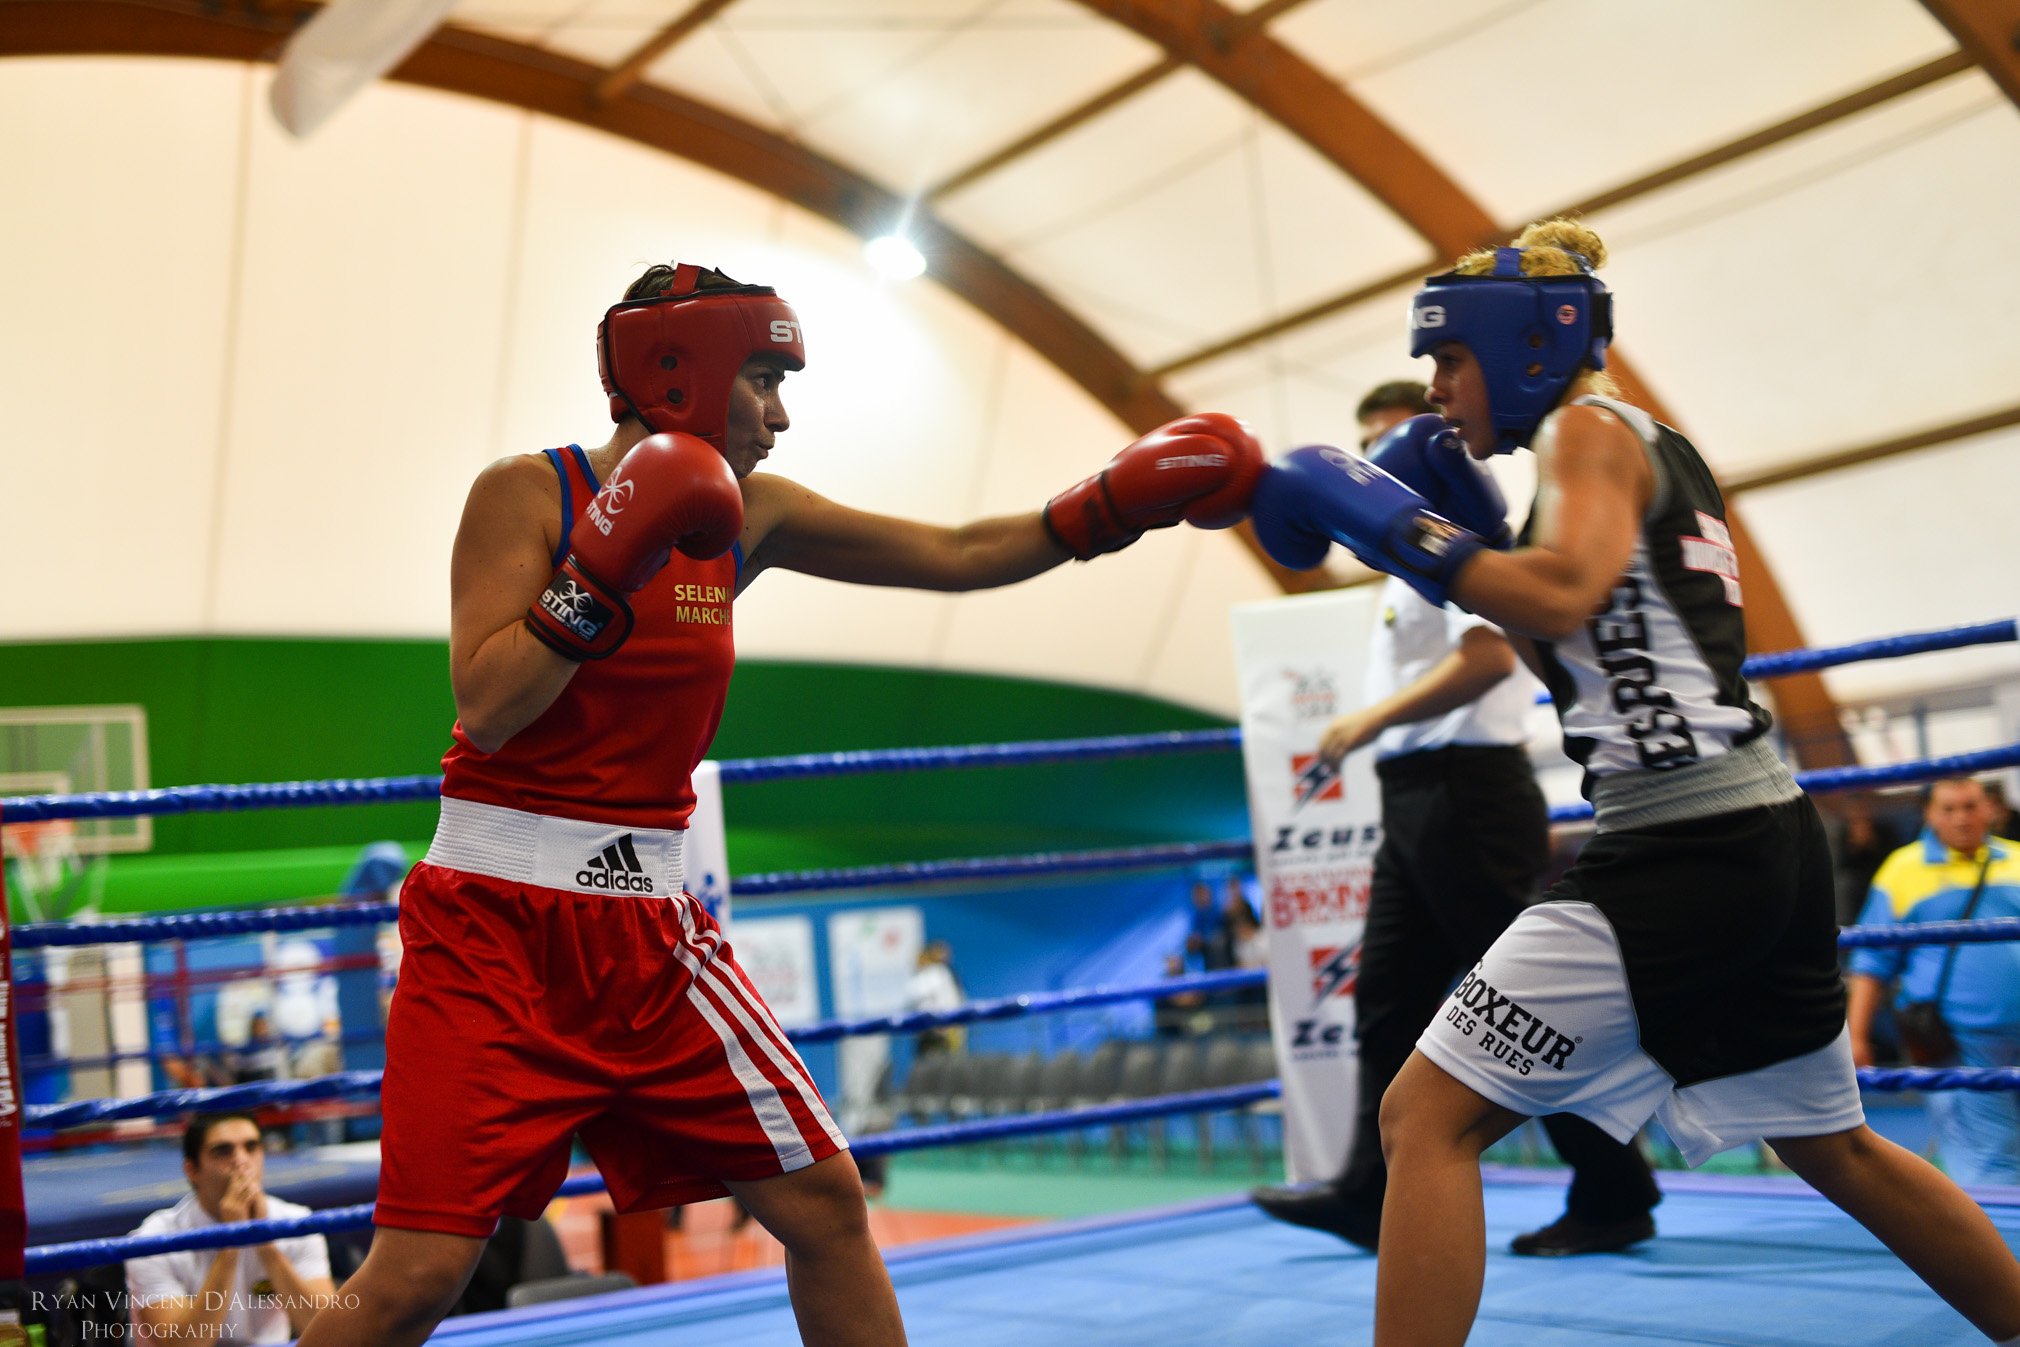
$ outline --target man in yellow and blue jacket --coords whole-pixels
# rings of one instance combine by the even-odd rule
[[[1860,924],[1896,925],[1962,918],[1983,871],[1984,889],[1970,917],[1977,919],[2020,917],[2020,845],[1990,835],[1994,809],[1982,784],[1966,777],[1936,781],[1929,789],[1921,838],[1891,854],[1876,873]],[[1934,999],[1942,985],[1942,1014],[1959,1046],[1959,1064],[1976,1067],[2020,1067],[2020,942],[1957,945],[1946,986],[1942,978],[1950,945],[1854,949],[1848,965],[1849,1017],[1854,1059],[1860,1065],[1871,1065],[1870,1029],[1888,983],[1897,984],[1896,1006]],[[1947,1091],[1927,1096],[1945,1167],[1956,1181],[1967,1184],[2020,1184],[2020,1094]]]

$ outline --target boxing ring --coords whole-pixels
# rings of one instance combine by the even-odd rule
[[[1975,1342],[1977,1335],[1863,1231],[1794,1179],[1662,1173],[1661,1237],[1618,1255],[1538,1261],[1500,1253],[1513,1233],[1547,1223],[1561,1208],[1562,1175],[1490,1166],[1486,1193],[1490,1262],[1475,1343],[1717,1342],[1734,1344]],[[1123,1216],[1074,1221],[893,1249],[887,1254],[913,1340],[991,1344],[1045,1340],[1159,1344],[1261,1341],[1313,1334],[1354,1339],[1372,1323],[1375,1259],[1328,1237],[1272,1223],[1238,1196]],[[696,1343],[794,1340],[782,1273],[765,1269],[447,1321],[435,1336],[471,1347],[537,1342]],[[731,884],[737,898],[1179,866],[1252,855],[1249,838],[1169,845],[744,876]],[[1266,1108],[1280,1088],[1274,1079],[1208,1081],[1206,1088],[1006,1116],[933,1119],[852,1139],[862,1156],[1128,1126],[1149,1120]],[[725,783],[1233,750],[1237,729],[1077,740],[811,755],[721,763]],[[441,778],[421,776],[0,799],[4,822],[372,803],[433,798]],[[1261,987],[1267,975],[1247,970],[973,1001],[957,1009],[825,1022],[788,1031],[799,1044],[1021,1019],[1098,1006]],[[269,1082],[22,1107],[17,1120],[35,1134],[215,1111],[373,1098],[380,1073],[353,1070],[302,1081]],[[13,950],[376,926],[397,918],[397,903],[362,902],[96,922],[27,924],[11,931]],[[12,1254],[32,1279],[169,1250],[221,1247],[369,1227],[369,1203],[327,1207],[299,1220],[248,1222],[162,1237],[73,1240],[0,1250],[0,1276]],[[1863,660],[2020,639],[2011,620],[1749,660],[1750,677],[1768,678]],[[1797,774],[1809,792],[1869,789],[2020,765],[2020,744],[1887,766],[1836,768]],[[2020,918],[1844,930],[1841,944],[1874,946],[2020,940]],[[1899,1068],[1859,1072],[1866,1091],[2020,1090],[2020,1070]],[[1973,1190],[2009,1243],[2020,1247],[2020,1189]],[[571,1176],[563,1195],[600,1191],[599,1175]],[[1555,823],[1589,818],[1589,805],[1553,809]]]

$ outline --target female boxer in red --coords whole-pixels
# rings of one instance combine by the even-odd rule
[[[452,553],[451,673],[458,709],[436,840],[402,890],[403,964],[388,1027],[382,1172],[374,1247],[341,1306],[317,1317],[304,1346],[419,1344],[457,1297],[500,1213],[537,1217],[557,1189],[578,1136],[601,1168],[619,1210],[652,1209],[732,1193],[785,1245],[791,1301],[807,1343],[892,1344],[904,1340],[896,1299],[868,1229],[858,1170],[806,1070],[709,915],[682,891],[681,840],[694,800],[690,774],[714,737],[733,665],[732,598],[770,566],[860,583],[959,591],[1001,585],[1130,544],[1143,530],[1181,521],[1222,528],[1238,520],[1263,460],[1256,442],[1231,417],[1189,417],[1139,439],[1098,474],[1031,513],[946,529],[854,511],[755,468],[788,426],[780,382],[805,362],[799,319],[774,292],[692,266],[652,268],[602,322],[598,359],[618,427],[606,445],[501,460],[478,478]]]

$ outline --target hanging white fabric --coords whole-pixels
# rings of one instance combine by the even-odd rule
[[[307,138],[357,91],[397,66],[441,24],[456,0],[332,0],[291,38],[283,52],[270,93],[270,105],[279,123],[297,138]]]

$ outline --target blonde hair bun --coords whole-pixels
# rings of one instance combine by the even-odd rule
[[[1607,260],[1606,245],[1593,230],[1570,218],[1558,217],[1533,223],[1524,228],[1512,245],[1523,250],[1522,273],[1531,276],[1554,276],[1575,275],[1603,267]],[[1492,272],[1496,257],[1494,249],[1483,249],[1465,255],[1454,268],[1462,275],[1486,275]]]

